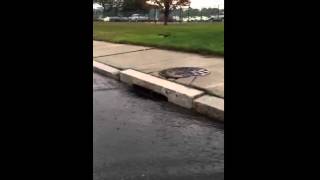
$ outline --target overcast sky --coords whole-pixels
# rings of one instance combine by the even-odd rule
[[[219,4],[219,8],[222,9],[224,8],[224,0],[191,0],[191,6],[192,8],[196,8],[198,9],[211,7],[213,8],[217,8]]]

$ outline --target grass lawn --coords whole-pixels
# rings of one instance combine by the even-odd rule
[[[210,54],[224,56],[224,25],[219,23],[206,23],[198,24],[194,23],[182,24],[169,24],[167,27],[161,24],[143,23],[118,23],[94,22],[93,27],[93,39],[97,40],[113,42],[152,46],[161,48],[193,52],[204,54]],[[158,34],[171,34],[167,37]]]

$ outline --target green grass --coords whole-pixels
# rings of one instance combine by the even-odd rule
[[[142,45],[150,46],[167,49],[178,50],[197,53],[218,55],[223,56],[224,54],[224,24],[216,23],[197,24],[193,23],[183,24],[172,24],[165,26],[160,24],[144,23],[116,23],[94,22],[93,27],[93,39],[96,40],[113,42],[120,43],[124,43]],[[158,34],[171,34],[167,37]]]

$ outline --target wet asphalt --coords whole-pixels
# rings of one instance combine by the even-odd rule
[[[169,103],[159,97],[146,95],[147,93],[128,86],[120,82],[102,76],[94,73],[93,76],[93,174],[94,180],[220,180],[224,179],[224,124],[208,119],[193,112]]]

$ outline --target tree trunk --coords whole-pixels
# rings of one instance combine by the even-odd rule
[[[170,9],[170,4],[169,3],[165,3],[164,18],[164,25],[167,25],[169,19]]]

